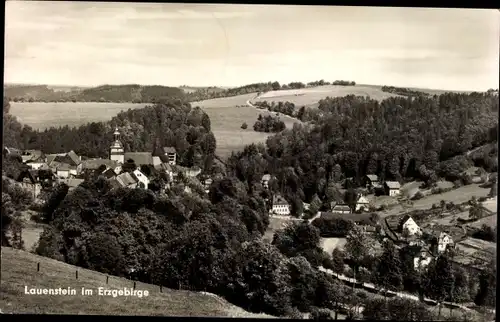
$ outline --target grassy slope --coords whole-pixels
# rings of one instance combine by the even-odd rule
[[[253,126],[259,114],[266,115],[270,113],[268,111],[254,108],[246,105],[247,101],[255,97],[256,93],[248,94],[231,97],[206,100],[192,103],[192,105],[201,107],[210,117],[212,130],[217,140],[217,154],[223,157],[228,156],[232,150],[238,150],[249,144],[256,142],[264,142],[273,133],[267,133],[257,132],[253,130]],[[301,122],[288,117],[281,117],[286,124],[287,128],[291,128],[295,122]],[[249,127],[245,130],[241,129],[241,125],[245,122]]]
[[[5,313],[32,313],[131,315],[228,317],[272,317],[262,314],[255,314],[249,313],[213,295],[194,292],[165,289],[160,294],[159,287],[149,284],[137,283],[136,290],[149,290],[149,296],[141,298],[109,297],[101,297],[95,294],[98,287],[106,287],[106,275],[94,271],[83,269],[61,262],[22,251],[2,246],[2,256],[0,296],[0,309]],[[83,287],[94,289],[94,296],[82,296],[78,291],[76,296],[56,296],[24,295],[24,286],[31,288],[65,288],[70,287],[79,290]],[[108,288],[113,289],[133,286],[133,282],[127,279],[110,276]],[[75,272],[77,268],[79,272],[79,279],[75,280]],[[37,262],[40,262],[41,271],[37,272]]]

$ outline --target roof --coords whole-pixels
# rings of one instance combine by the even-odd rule
[[[71,151],[67,153],[67,156],[76,164],[74,165],[78,165],[82,162],[81,161],[78,155],[72,150]]]
[[[151,152],[126,152],[124,155],[124,159],[126,163],[129,159],[132,159],[137,166],[153,164],[153,157]]]
[[[264,174],[262,177],[262,181],[269,181],[271,179],[271,175],[269,174]]]
[[[137,178],[133,174],[126,172],[117,176],[116,179],[118,182],[122,187],[126,187],[133,184],[137,183]]]
[[[37,161],[43,157],[43,154],[41,150],[24,150],[22,156],[23,162],[32,161]]]
[[[21,150],[16,148],[10,147],[4,147],[4,151],[5,151],[9,154],[17,154],[21,155]]]
[[[73,168],[68,164],[64,163],[60,163],[56,166],[56,170],[59,171],[69,171]]]
[[[22,170],[17,178],[17,181],[21,181],[25,178],[31,179],[29,180],[33,183],[39,182],[38,181],[38,171],[36,170]]]
[[[65,183],[69,188],[75,188],[85,181],[86,180],[82,179],[71,178],[71,179],[62,180],[58,181],[61,182]]]
[[[109,179],[115,177],[117,175],[114,170],[115,169],[110,168],[102,172],[102,175],[106,176],[105,177]]]
[[[273,198],[272,202],[273,206],[278,205],[289,205],[287,201],[280,195],[274,195]]]
[[[115,160],[103,159],[91,159],[83,161],[82,160],[82,165],[83,169],[96,170],[101,166],[104,165],[108,168],[115,168],[118,164]]]
[[[163,149],[165,153],[176,153],[176,151],[175,147],[164,147]]]
[[[386,181],[385,183],[389,189],[400,189],[401,186],[399,182],[395,181]]]
[[[350,207],[346,205],[335,205],[332,210],[333,212],[338,211],[351,211]]]
[[[365,176],[369,179],[371,180],[369,181],[378,181],[379,179],[377,175],[373,174],[370,174]]]
[[[162,164],[162,161],[160,157],[158,156],[153,156],[153,165],[156,167]]]

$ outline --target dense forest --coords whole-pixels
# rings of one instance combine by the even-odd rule
[[[417,91],[406,88],[397,87],[391,86],[384,86],[380,89],[385,92],[396,94],[404,96],[430,96],[430,94],[421,91]]]
[[[254,124],[253,127],[254,131],[261,132],[271,132],[275,133],[278,132],[283,131],[286,127],[285,123],[276,116],[269,115],[263,116],[260,113],[257,120]]]
[[[490,145],[478,155],[465,157],[464,153],[476,147],[497,141],[498,125],[498,95],[487,93],[456,94],[449,93],[438,96],[410,98],[400,97],[389,98],[381,102],[365,97],[350,96],[324,99],[320,103],[318,110],[323,114],[314,125],[297,125],[268,138],[265,145],[259,144],[250,145],[240,152],[233,153],[228,161],[230,171],[250,186],[257,184],[266,171],[279,178],[276,185],[289,201],[297,199],[308,202],[317,196],[326,203],[332,200],[336,183],[347,177],[352,177],[354,182],[358,184],[364,174],[376,174],[383,180],[421,179],[431,186],[441,177],[451,181],[461,180],[463,171],[473,164],[482,166],[489,172],[497,172],[498,162],[496,145]]]
[[[4,97],[7,97],[10,101],[19,102],[112,102],[121,103],[125,102],[140,103],[154,103],[158,100],[166,98],[184,98],[184,91],[176,87],[160,86],[145,86],[134,84],[128,85],[105,85],[89,88],[74,88],[66,91],[53,89],[46,85],[30,85],[4,86]]]
[[[176,148],[178,155],[178,164],[186,166],[198,166],[203,169],[210,168],[213,161],[216,145],[216,139],[211,130],[210,120],[207,114],[199,108],[194,108],[188,103],[170,100],[140,109],[129,110],[121,112],[109,122],[94,122],[75,128],[68,127],[52,128],[41,131],[32,129],[28,126],[23,126],[13,117],[8,113],[9,107],[8,101],[4,100],[4,145],[11,147],[23,149],[39,149],[47,153],[60,153],[74,150],[77,154],[89,157],[109,158],[109,147],[113,139],[113,131],[117,126],[121,134],[121,139],[126,151],[135,152],[153,152],[157,149],[166,146],[172,146]]]

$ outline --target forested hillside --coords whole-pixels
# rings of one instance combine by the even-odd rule
[[[209,117],[200,108],[192,108],[190,104],[179,101],[173,101],[161,103],[141,109],[129,110],[120,113],[109,122],[94,122],[75,128],[68,127],[52,128],[42,131],[32,129],[28,126],[23,126],[7,112],[9,108],[8,102],[4,100],[4,146],[26,149],[39,149],[46,153],[60,153],[74,150],[77,154],[89,157],[108,157],[113,131],[117,126],[121,133],[121,139],[127,152],[153,152],[156,147],[174,146],[178,154],[178,161],[181,165],[190,166],[198,165],[202,168],[209,167],[212,163],[216,146],[216,140],[211,130]]]
[[[318,109],[324,114],[314,125],[298,125],[268,138],[266,145],[252,145],[230,157],[228,163],[234,174],[249,185],[257,184],[266,170],[278,177],[278,185],[288,200],[301,200],[310,202],[316,194],[323,200],[331,199],[334,194],[332,184],[346,177],[353,177],[356,183],[366,174],[377,174],[383,180],[402,180],[406,178],[416,178],[424,180],[431,186],[440,176],[452,181],[461,179],[461,172],[474,163],[486,165],[488,171],[497,171],[498,163],[496,149],[472,160],[463,154],[473,148],[497,140],[498,126],[498,95],[491,93],[454,94],[448,93],[439,96],[410,98],[395,97],[380,102],[364,97],[349,96],[322,100]]]
[[[4,86],[4,97],[6,97],[11,101],[18,102],[114,102],[153,103],[165,98],[184,98],[184,92],[180,89],[175,87],[161,86],[145,86],[133,84],[127,85],[105,85],[89,88],[70,90],[72,91],[56,91],[50,88],[46,85],[28,85]]]

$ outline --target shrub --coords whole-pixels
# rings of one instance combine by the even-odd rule
[[[424,196],[422,192],[418,191],[411,199],[412,200],[418,200],[423,198]]]
[[[243,123],[241,126],[242,129],[247,129],[248,127],[247,123]]]

